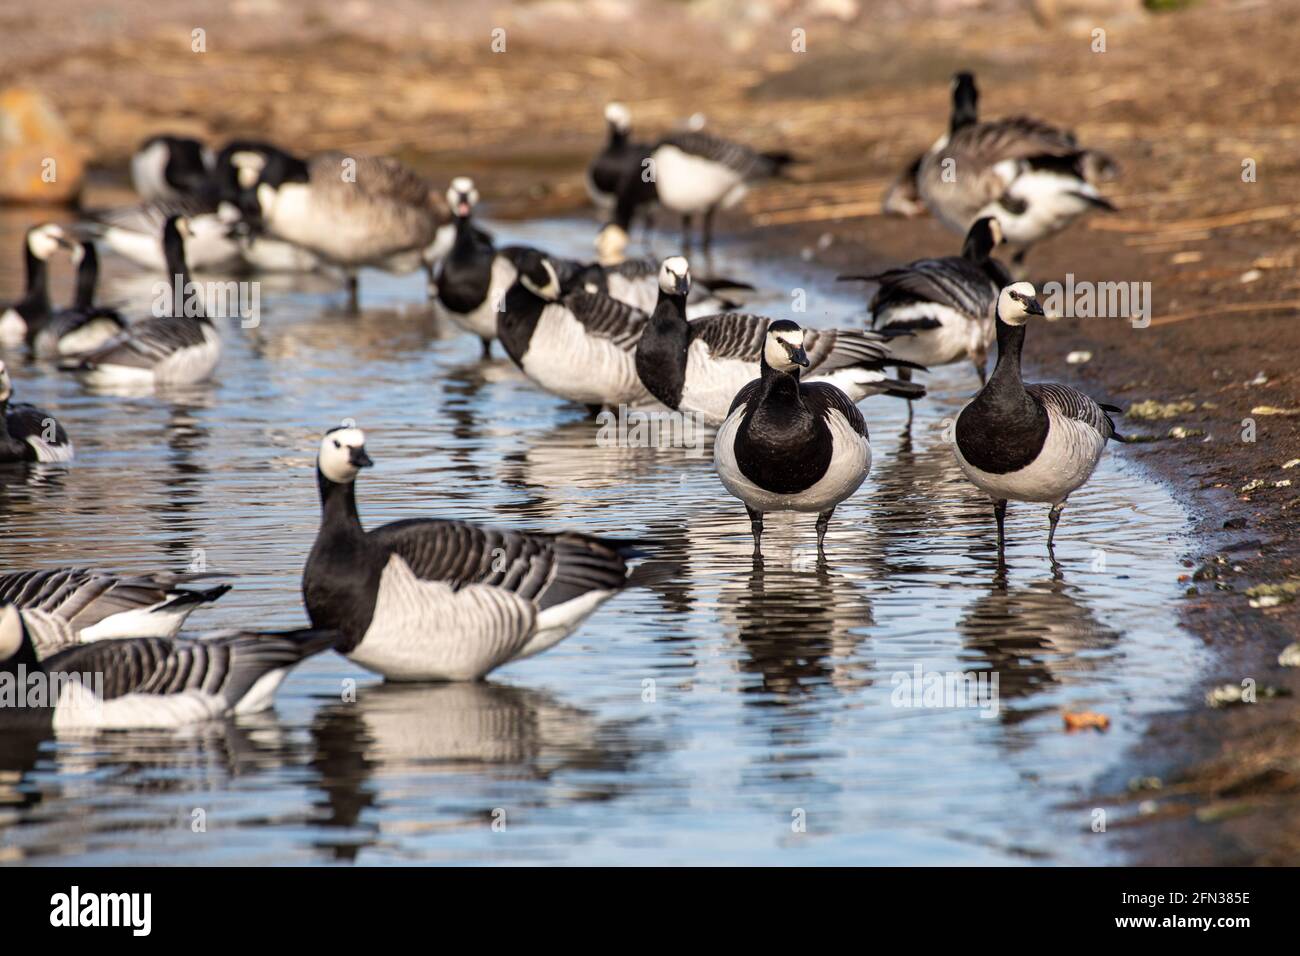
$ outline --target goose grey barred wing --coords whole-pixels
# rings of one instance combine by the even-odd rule
[[[621,301],[600,293],[591,293],[580,289],[570,293],[563,298],[563,303],[590,334],[608,339],[621,348],[629,352],[634,349],[649,318],[648,314]]]
[[[832,385],[823,383],[805,383],[801,385],[801,394],[805,404],[816,418],[826,419],[826,412],[836,411],[840,413],[856,433],[864,437],[868,436],[865,420],[858,408],[842,390]]]
[[[640,258],[636,259],[628,259],[614,265],[603,267],[608,274],[615,274],[633,280],[649,277],[657,277],[660,267],[655,260],[648,258]]]
[[[920,369],[918,365],[893,357],[889,351],[886,338],[877,332],[858,330],[823,330],[807,328],[804,332],[804,347],[810,364],[806,375],[820,374],[851,366],[873,368],[882,368],[887,365],[898,365]]]
[[[634,553],[630,542],[601,539],[573,533],[552,534],[532,533],[487,527],[452,520],[415,519],[388,524],[370,533],[370,537],[384,548],[399,555],[419,579],[445,582],[456,588],[478,583],[502,588],[534,602],[543,609],[593,590],[612,590],[623,586],[627,576],[626,558]]]
[[[1081,421],[1095,429],[1102,437],[1108,439],[1116,435],[1114,423],[1104,409],[1089,396],[1072,387],[1055,383],[1025,385],[1026,391],[1046,407],[1053,409],[1063,415]]]
[[[206,342],[201,323],[181,318],[162,316],[142,320],[131,324],[122,334],[96,350],[73,358],[74,363],[84,367],[107,364],[140,368],[151,368],[182,349],[201,346]]]
[[[668,135],[660,141],[660,145],[671,145],[690,155],[696,156],[723,165],[746,178],[758,178],[776,175],[790,158],[781,155],[761,153],[745,145],[721,138],[702,131],[683,131]]]
[[[55,616],[69,624],[75,631],[92,626],[116,614],[151,608],[168,601],[196,604],[214,600],[230,589],[228,584],[205,590],[189,590],[179,585],[210,577],[206,574],[164,573],[130,576],[118,576],[90,568],[71,567],[39,571],[19,571],[0,574],[0,604],[13,604],[25,611],[32,610]]]
[[[767,317],[752,314],[729,312],[693,319],[690,324],[692,340],[701,340],[708,346],[710,354],[713,358],[739,359],[745,361],[758,361],[761,355],[769,321]]]
[[[1081,151],[1073,133],[1029,117],[1011,117],[999,120],[979,123],[964,127],[956,132],[943,152],[951,155],[959,152],[969,160],[982,165],[1009,159],[1026,159],[1036,156],[1067,156]]]
[[[882,313],[890,308],[918,302],[931,302],[947,306],[969,315],[985,315],[995,302],[1000,289],[982,268],[960,257],[946,257],[937,259],[920,260],[903,267],[889,270],[876,276],[863,278],[878,280],[880,286],[871,302],[874,323],[878,323]]]
[[[401,204],[434,208],[433,194],[429,182],[399,161],[390,157],[365,155],[352,156],[336,150],[316,155],[309,164],[309,180],[312,187],[328,182],[330,187],[347,186],[337,191],[343,202],[368,203],[378,199],[389,199]],[[352,172],[355,176],[344,179],[344,173]]]
[[[88,214],[88,220],[81,228],[93,236],[101,231],[101,227],[111,227],[155,236],[160,235],[165,221],[172,216],[193,217],[213,211],[210,204],[188,195],[178,195],[167,199],[159,199],[134,205],[93,211]]]

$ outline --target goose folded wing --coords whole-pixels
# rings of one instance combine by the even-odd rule
[[[1105,410],[1089,396],[1071,387],[1054,383],[1027,385],[1025,390],[1045,407],[1055,410],[1061,414],[1088,424],[1104,437],[1109,438],[1115,436],[1115,426]]]
[[[79,357],[84,366],[111,365],[144,368],[150,368],[182,349],[204,345],[205,339],[199,324],[170,317],[153,317],[132,324],[126,332],[98,349]]]
[[[771,175],[773,163],[769,158],[747,146],[700,131],[682,131],[665,137],[660,144],[674,146],[683,152],[724,166],[745,177],[756,175]]]
[[[885,339],[879,333],[853,330],[826,330],[804,329],[804,345],[810,364],[807,374],[820,374],[847,367],[881,368],[886,365],[912,365],[891,357]]]
[[[769,321],[766,317],[743,313],[722,313],[691,320],[691,339],[704,342],[713,358],[757,362],[760,358]]]
[[[589,334],[610,340],[621,349],[630,350],[636,347],[648,319],[647,313],[602,293],[592,293],[585,290],[576,290],[565,297],[564,303]]]
[[[1007,159],[1027,159],[1038,156],[1066,156],[1080,152],[1077,141],[1071,132],[1028,117],[1012,117],[978,124],[960,130],[954,136],[949,153],[960,151],[969,160],[981,165],[990,165]]]
[[[867,431],[865,421],[859,409],[841,389],[827,383],[806,383],[801,386],[801,393],[806,405],[815,417],[824,419],[829,412],[834,411],[840,413],[857,434],[866,437]]]
[[[969,314],[983,314],[996,296],[998,290],[993,288],[992,281],[982,268],[959,257],[947,257],[939,259],[918,260],[907,266],[891,270],[874,277],[881,284],[870,306],[875,315],[886,309],[921,302],[937,303]]]

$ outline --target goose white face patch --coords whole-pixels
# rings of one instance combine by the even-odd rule
[[[523,286],[542,299],[549,301],[555,301],[559,299],[561,293],[561,289],[557,274],[550,261],[542,260],[542,266],[548,277],[546,283],[539,287],[531,278],[524,274],[520,274],[519,280]]]
[[[684,291],[688,293],[690,288],[690,277],[689,268],[686,258],[679,256],[674,256],[663,260],[659,275],[659,285],[662,291],[669,293],[680,292],[679,287],[681,280],[685,280]]]
[[[22,646],[23,624],[17,607],[13,605],[7,605],[0,612],[0,662],[6,661],[17,653]]]
[[[353,449],[364,449],[365,433],[359,428],[341,428],[326,434],[321,442],[318,463],[321,471],[327,479],[338,484],[352,483],[355,479],[360,469],[351,462]]]
[[[998,317],[1009,325],[1022,326],[1028,321],[1029,314],[1025,306],[1016,295],[1031,299],[1036,296],[1036,291],[1031,282],[1016,282],[1006,287],[1001,291],[998,302],[997,311]]]
[[[39,260],[47,260],[58,248],[64,233],[57,224],[47,223],[32,230],[28,237],[28,247]]]
[[[457,177],[451,181],[450,186],[446,194],[446,199],[449,206],[457,215],[466,216],[478,204],[480,196],[472,179],[468,177]]]
[[[775,369],[783,371],[790,371],[799,367],[791,358],[791,352],[804,348],[804,332],[801,328],[796,330],[769,331],[765,340],[764,354],[768,365]]]
[[[629,237],[626,231],[617,225],[611,224],[604,227],[598,235],[595,244],[599,260],[604,265],[615,265],[622,261],[629,241]]]
[[[256,184],[266,164],[266,158],[262,154],[252,151],[237,151],[231,155],[230,162],[236,169],[237,184],[243,189],[250,189]]]
[[[0,402],[4,402],[8,401],[12,394],[12,390],[11,381],[4,363],[0,361]]]
[[[631,126],[631,115],[627,107],[621,103],[614,102],[608,104],[605,109],[605,120],[622,133],[627,133]]]

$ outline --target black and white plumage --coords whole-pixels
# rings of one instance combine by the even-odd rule
[[[356,271],[367,266],[401,274],[425,267],[432,283],[432,265],[425,257],[447,218],[435,202],[431,187],[422,177],[391,157],[352,156],[339,152],[322,153],[305,160],[280,152],[268,157],[245,211],[257,229],[263,227],[273,236],[307,249],[347,275],[350,308],[358,307]]]
[[[73,458],[74,448],[63,427],[50,413],[33,405],[23,403],[11,404],[12,384],[5,362],[0,361],[0,464],[20,462],[66,462]]]
[[[27,691],[22,706],[0,708],[0,727],[35,727],[56,732],[143,728],[170,728],[264,710],[272,704],[274,693],[290,669],[308,657],[336,645],[340,636],[333,631],[301,630],[280,632],[224,631],[196,640],[144,637],[77,645],[39,660],[24,620],[25,614],[10,604],[0,609],[0,672],[22,681]],[[34,699],[33,688],[39,684],[44,688],[45,700]]]
[[[1024,385],[1021,376],[1021,357],[1028,318],[1044,315],[1031,283],[1019,282],[1002,289],[997,306],[998,362],[988,382],[962,410],[956,422],[954,450],[959,464],[969,480],[994,501],[998,530],[999,555],[1003,554],[1005,509],[1008,499],[1051,504],[1048,547],[1051,552],[1057,523],[1067,498],[1090,478],[1110,438],[1119,438],[1108,412],[1120,412],[1115,406],[1101,405],[1072,387],[1058,384]]]
[[[781,175],[795,159],[790,153],[781,151],[762,152],[700,130],[690,129],[669,134],[653,146],[643,168],[628,169],[620,186],[612,218],[596,241],[602,262],[617,262],[627,244],[631,218],[638,209],[653,201],[682,217],[683,247],[689,251],[692,238],[692,218],[697,215],[703,215],[701,238],[702,246],[706,251],[711,245],[713,218],[718,210],[732,207],[743,198],[751,184]]]
[[[71,248],[72,244],[60,226],[52,223],[43,223],[28,229],[24,237],[25,287],[22,299],[0,307],[0,348],[19,348],[27,339],[31,330],[44,325],[52,315],[48,284],[48,260],[61,248]]]
[[[994,339],[994,313],[1000,290],[1013,281],[1004,266],[991,256],[992,250],[1002,241],[1001,226],[994,217],[983,217],[970,227],[960,256],[918,260],[880,274],[861,276],[839,276],[841,280],[877,281],[880,285],[871,302],[872,329],[888,334],[899,334],[889,343],[892,354],[930,368],[970,359],[983,384],[988,350]],[[902,379],[911,375],[906,369],[899,369]]]
[[[590,293],[602,293],[646,313],[653,312],[658,300],[660,262],[651,258],[626,259],[614,265],[589,264],[582,267],[578,274],[565,284],[566,290],[579,287]],[[687,318],[696,318],[738,308],[738,303],[726,297],[721,293],[752,291],[753,287],[749,284],[727,279],[704,280],[694,277],[687,301]]]
[[[619,188],[625,177],[639,175],[644,160],[650,156],[652,144],[633,141],[631,137],[631,115],[625,104],[609,102],[604,113],[608,131],[607,141],[587,169],[586,183],[589,196],[599,209],[610,210],[617,204]]]
[[[355,480],[360,468],[371,465],[362,431],[341,427],[324,435],[316,468],[322,507],[321,527],[302,576],[305,605],[314,626],[339,630],[344,635],[339,650],[359,665],[394,680],[475,680],[508,662],[547,650],[569,634],[604,601],[630,583],[626,559],[634,555],[630,543],[569,532],[547,534],[492,528],[454,520],[422,519],[402,520],[367,531],[361,525],[355,502]]]
[[[189,137],[164,134],[150,137],[143,142],[131,159],[130,171],[133,188],[145,203],[159,202],[197,201],[206,205],[214,201],[211,172],[212,158],[199,141]]]
[[[171,216],[163,226],[163,246],[166,253],[170,293],[165,303],[155,303],[161,313],[134,323],[119,335],[93,351],[70,360],[63,366],[79,373],[87,384],[99,386],[189,385],[207,380],[215,369],[220,356],[221,346],[219,332],[204,313],[200,287],[191,283],[185,258],[184,237],[188,232],[186,220]]]
[[[636,372],[649,393],[669,408],[701,414],[711,424],[717,425],[727,418],[737,392],[759,376],[770,319],[758,315],[727,313],[687,321],[685,302],[691,288],[690,268],[683,257],[666,258],[661,268],[659,301],[635,349]],[[809,361],[809,380],[836,385],[855,403],[872,394],[887,394],[911,400],[926,394],[922,385],[889,378],[884,371],[889,365],[913,366],[892,354],[884,336],[871,331],[806,329],[802,331]]]
[[[431,301],[435,313],[480,338],[485,358],[491,355],[491,344],[497,335],[497,323],[506,293],[515,280],[518,272],[509,249],[498,252],[491,235],[478,228],[472,220],[473,211],[479,200],[479,192],[469,177],[458,177],[452,180],[447,193],[447,201],[451,210],[454,235],[450,249],[439,263],[434,279],[435,293]]]
[[[767,325],[760,365],[760,377],[741,388],[715,438],[715,468],[725,488],[746,505],[753,532],[755,557],[760,556],[764,513],[771,511],[817,512],[818,550],[822,552],[827,525],[836,507],[858,489],[869,472],[872,454],[865,422],[859,410],[844,392],[829,383],[800,383],[800,370],[811,365],[805,346],[805,331],[792,321],[780,320]]]
[[[244,263],[240,242],[232,233],[232,224],[203,203],[185,199],[153,201],[139,205],[99,211],[81,228],[111,252],[146,270],[160,272],[167,268],[166,253],[161,240],[163,225],[173,216],[184,217],[188,227],[184,240],[186,262],[191,269],[200,272],[230,272],[240,270]]]
[[[953,106],[949,131],[926,152],[916,176],[920,196],[938,219],[951,229],[964,234],[975,220],[988,215],[998,219],[1007,242],[1017,249],[1013,261],[1019,266],[1031,245],[1063,229],[1080,216],[1092,210],[1114,210],[1114,206],[1099,191],[1096,183],[1116,175],[1118,167],[1108,155],[1080,147],[1073,133],[1024,116],[984,122],[978,121],[978,94],[972,74],[960,73],[954,79]]]
[[[498,335],[511,360],[538,386],[565,399],[591,406],[647,406],[655,404],[638,377],[635,365],[635,349],[649,315],[607,295],[580,288],[564,293],[564,282],[552,260],[536,250],[527,250],[518,257],[518,279],[506,295],[505,307],[498,320]]]
[[[117,309],[94,304],[99,268],[97,250],[93,241],[83,241],[73,251],[73,259],[77,266],[76,296],[71,307],[56,312],[43,324],[29,326],[28,341],[33,354],[39,358],[55,358],[88,352],[100,347],[123,331],[127,324]]]
[[[231,588],[227,583],[204,589],[188,586],[211,575],[199,573],[155,573],[119,575],[93,568],[68,567],[36,571],[12,571],[0,573],[0,604],[13,604],[23,611],[39,658],[67,645],[130,637],[175,637],[193,610],[217,600]]]

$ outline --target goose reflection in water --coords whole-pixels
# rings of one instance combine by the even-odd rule
[[[662,745],[644,739],[638,723],[600,722],[589,712],[570,706],[544,691],[489,682],[414,685],[380,684],[359,688],[356,702],[342,702],[321,708],[310,726],[313,744],[312,764],[325,798],[314,805],[325,814],[314,822],[320,827],[357,832],[334,840],[315,841],[334,860],[356,861],[363,848],[380,844],[385,830],[393,826],[392,840],[412,832],[487,826],[511,783],[525,780],[546,785],[529,789],[526,806],[550,806],[577,801],[605,801],[619,796],[626,784],[611,777],[577,783],[564,777],[575,770],[625,776],[642,753],[662,749]],[[368,821],[366,811],[383,805],[387,824]],[[404,824],[394,820],[396,804],[411,808]]]

